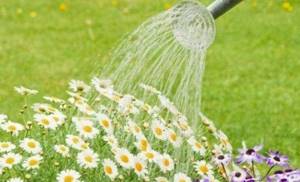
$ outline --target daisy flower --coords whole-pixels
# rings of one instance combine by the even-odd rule
[[[6,123],[7,117],[8,119],[7,115],[3,114],[0,114],[0,124],[4,123],[5,121]]]
[[[56,124],[57,125],[61,125],[65,123],[66,116],[61,112],[58,111],[53,113],[50,115],[50,119],[51,117],[52,119]]]
[[[57,181],[60,182],[80,182],[80,178],[81,176],[77,171],[73,170],[63,170],[65,171],[61,171],[57,176]]]
[[[176,134],[176,132],[170,129],[167,131],[167,135],[169,142],[171,142],[174,147],[177,148],[181,146],[182,141],[180,137]]]
[[[166,97],[162,95],[158,95],[158,97],[162,106],[168,109],[172,114],[177,115],[178,115],[179,112],[172,102]]]
[[[156,182],[169,182],[169,180],[167,178],[163,177],[157,177],[155,178]]]
[[[136,143],[135,144],[137,148],[141,151],[147,151],[151,149],[151,147],[148,141],[145,137],[141,137],[139,138],[138,138]]]
[[[89,92],[90,88],[90,86],[89,86],[82,81],[78,80],[71,80],[69,83],[69,87],[72,91],[77,93],[77,92],[81,93],[85,93]]]
[[[22,158],[23,157],[19,154],[13,153],[6,153],[8,154],[4,154],[0,159],[0,166],[8,168],[12,168],[15,165],[21,162]]]
[[[5,182],[23,182],[25,181],[18,177],[14,178],[11,178]]]
[[[146,161],[142,159],[143,158],[136,156],[138,157],[134,157],[133,167],[134,171],[138,176],[142,177],[146,175],[148,173]]]
[[[112,160],[108,159],[104,159],[103,164],[102,162],[104,172],[106,176],[107,175],[112,181],[117,177],[118,173],[118,170],[116,165]]]
[[[245,163],[252,164],[252,162],[262,163],[264,161],[264,157],[258,153],[263,147],[262,145],[259,145],[252,148],[247,148],[245,143],[243,141],[243,148],[241,149],[239,149],[239,153],[240,153],[238,157],[237,158],[237,162],[238,164]]]
[[[20,87],[14,87],[15,91],[21,95],[25,96],[26,94],[26,96],[29,95],[35,95],[39,92],[36,90],[34,90],[26,88],[22,86],[18,86]]]
[[[43,158],[39,155],[34,155],[36,156],[32,156],[27,159],[23,162],[23,167],[28,170],[35,169],[39,168],[39,166]]]
[[[67,157],[71,155],[69,153],[70,151],[69,147],[68,147],[64,145],[60,144],[61,145],[55,145],[54,148],[55,151],[64,157]]]
[[[9,152],[15,149],[16,147],[13,143],[9,142],[0,142],[0,153],[7,152]]]
[[[83,139],[78,136],[72,135],[67,135],[66,138],[66,144],[71,147],[76,149],[79,150],[87,149],[89,147],[85,145],[87,145],[87,144]]]
[[[174,163],[173,159],[169,156],[171,155],[166,154],[162,154],[164,155],[159,156],[156,162],[159,166],[162,172],[165,173],[168,171],[172,171],[174,168]]]
[[[54,119],[50,116],[43,114],[35,114],[34,117],[34,119],[38,124],[39,125],[46,129],[56,129],[57,125],[57,124]]]
[[[164,125],[160,122],[162,121],[156,120],[154,120],[153,122],[152,120],[151,129],[156,138],[160,139],[161,140],[166,140],[166,134],[165,130],[166,130]]]
[[[138,137],[143,136],[143,134],[141,128],[133,121],[129,120],[127,123],[127,127],[132,134],[137,138]]]
[[[99,78],[95,77],[92,80],[92,84],[98,92],[103,92],[103,90],[109,91],[114,89],[113,88],[112,81],[110,80],[100,80]]]
[[[111,134],[103,136],[103,140],[107,142],[112,148],[117,148],[119,146],[117,138],[113,135]]]
[[[204,155],[206,151],[205,147],[201,143],[196,140],[194,136],[193,136],[189,138],[188,141],[189,145],[191,146],[193,151],[197,153],[201,153],[199,154]]]
[[[88,168],[96,168],[98,164],[99,158],[98,154],[97,154],[91,150],[89,149],[82,151],[79,153],[78,153],[77,157],[77,161],[80,166],[87,169]]]
[[[266,163],[270,166],[274,166],[276,165],[284,167],[288,167],[289,166],[288,157],[280,154],[278,151],[274,152],[275,151],[271,151],[267,154],[269,155],[266,159]]]
[[[193,133],[193,131],[189,125],[187,121],[186,117],[182,116],[178,118],[178,122],[176,122],[174,123],[177,128],[180,129],[180,130],[182,134],[183,135],[187,137],[190,137]]]
[[[96,135],[100,134],[99,133],[99,131],[96,127],[95,129],[93,122],[89,120],[84,120],[76,123],[76,128],[80,135],[81,136],[83,136],[85,138],[92,139],[96,137]]]
[[[126,114],[135,114],[139,113],[139,109],[133,105],[133,103],[134,97],[130,95],[124,95],[119,101],[119,103],[118,101],[119,106],[118,108],[121,113]]]
[[[153,162],[156,161],[159,156],[159,153],[151,149],[150,150],[144,151],[141,153],[140,154],[143,158],[149,162]]]
[[[123,167],[127,169],[133,167],[134,157],[128,150],[124,148],[121,148],[117,150],[115,156],[116,161]]]
[[[2,124],[1,125],[1,129],[7,132],[12,134],[13,135],[17,136],[18,135],[20,131],[24,130],[24,126],[21,124],[14,122],[9,121],[7,122],[6,122]]]
[[[64,104],[65,102],[65,101],[56,97],[48,96],[44,96],[43,98],[48,101],[51,102],[58,104]]]
[[[29,138],[24,138],[20,143],[20,147],[25,151],[29,153],[36,154],[40,153],[42,152],[42,148],[39,142],[33,139]]]
[[[45,113],[43,114],[48,113],[52,113],[58,110],[56,109],[50,105],[49,104],[41,103],[36,103],[34,104],[33,104],[32,108],[34,112],[41,113]]]
[[[191,178],[186,175],[187,174],[181,173],[176,173],[174,176],[174,182],[192,182]]]
[[[109,118],[109,117],[103,114],[97,114],[96,118],[100,125],[105,131],[107,133],[112,133],[113,131],[113,127],[112,122]]]
[[[220,154],[216,156],[215,156],[213,160],[216,165],[221,166],[223,165],[226,166],[230,163],[231,159],[231,155],[229,154]]]
[[[213,173],[213,167],[205,161],[203,160],[201,161],[199,161],[195,162],[195,163],[194,167],[197,173],[202,176],[211,176]]]

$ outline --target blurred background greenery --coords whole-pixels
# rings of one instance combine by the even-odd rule
[[[296,0],[285,1],[281,0],[246,0],[229,13],[217,20],[217,32],[216,39],[207,56],[203,90],[203,111],[221,128],[227,133],[235,147],[239,147],[244,139],[249,146],[263,142],[266,148],[278,149],[287,154],[292,158],[294,164],[300,166],[300,97],[299,93],[300,87],[300,35],[300,9],[300,2]],[[22,104],[22,100],[13,92],[13,86],[22,85],[39,90],[41,94],[33,100],[38,101],[44,94],[63,97],[69,80],[73,78],[77,79],[88,80],[91,72],[105,64],[102,60],[124,35],[131,31],[147,18],[171,7],[177,0],[50,0],[0,0],[0,113],[7,113],[13,121],[18,119],[18,110]],[[203,0],[203,4],[208,4],[211,0]]]

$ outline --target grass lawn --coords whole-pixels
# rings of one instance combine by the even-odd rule
[[[300,35],[299,17],[300,13],[300,4],[297,0],[291,1],[295,9],[291,12],[284,11],[279,0],[259,1],[254,6],[254,1],[248,0],[232,11],[217,21],[217,34],[216,39],[207,56],[203,90],[203,111],[212,119],[228,134],[235,147],[240,146],[243,139],[250,145],[264,143],[266,148],[278,149],[292,158],[294,164],[300,166],[300,93]],[[95,68],[104,65],[102,60],[124,35],[131,31],[147,18],[165,9],[168,4],[176,1],[150,0],[67,0],[63,2],[67,7],[60,6],[63,0],[34,0],[30,2],[19,0],[0,0],[0,113],[7,113],[13,121],[19,119],[18,110],[22,104],[21,98],[16,96],[13,87],[17,85],[22,85],[39,90],[42,95],[64,96],[68,81],[73,78],[78,79],[88,80]]]

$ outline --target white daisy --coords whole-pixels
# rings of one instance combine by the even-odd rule
[[[195,163],[194,167],[197,173],[202,176],[211,176],[213,173],[213,167],[205,161],[203,160],[199,161],[195,162]]]
[[[70,152],[69,154],[70,150],[69,147],[68,147],[64,145],[60,144],[61,145],[55,145],[54,148],[55,151],[64,157],[66,157],[70,156]]]
[[[65,101],[56,97],[48,96],[44,96],[43,98],[48,101],[51,102],[58,104],[64,104],[65,102]]]
[[[0,153],[7,152],[9,152],[15,149],[16,147],[13,143],[9,142],[0,142]]]
[[[158,95],[158,97],[162,106],[169,110],[172,114],[177,115],[178,115],[179,112],[172,102],[166,97],[162,95]]]
[[[97,114],[96,118],[100,125],[105,131],[107,133],[112,133],[113,131],[113,127],[111,119],[109,119],[109,117],[107,115],[103,114]]]
[[[72,105],[73,104],[78,107],[80,105],[82,105],[82,103],[86,103],[87,101],[88,100],[80,95],[81,94],[71,92],[67,92],[69,96],[70,95],[72,97],[68,98],[68,103],[69,101]]]
[[[134,157],[128,150],[124,148],[121,148],[117,150],[115,156],[116,161],[123,167],[127,169],[133,167]]]
[[[110,134],[111,135],[107,135],[103,136],[103,140],[107,142],[112,148],[117,148],[119,146],[118,141],[116,137],[114,135]]]
[[[77,171],[73,170],[63,170],[65,171],[61,171],[57,176],[57,181],[60,182],[80,182],[80,178],[81,176]]]
[[[67,135],[66,138],[66,144],[69,146],[78,150],[83,150],[88,149],[88,143],[85,142],[81,137],[73,135]]]
[[[40,153],[42,152],[42,148],[39,142],[31,138],[24,138],[20,143],[20,147],[24,150],[29,153],[36,154]]]
[[[50,105],[49,104],[41,103],[36,103],[34,104],[33,104],[32,108],[34,112],[41,113],[52,113],[58,110],[56,109]]]
[[[111,180],[113,180],[117,177],[118,173],[118,170],[116,165],[112,160],[108,159],[104,159],[103,164],[102,162],[104,172],[106,176],[107,175]]]
[[[169,142],[171,142],[173,146],[177,148],[181,146],[182,142],[182,140],[176,133],[176,132],[170,129],[167,131],[167,134]]]
[[[76,123],[76,127],[77,131],[81,134],[79,135],[82,136],[85,138],[92,139],[96,137],[96,135],[100,134],[98,129],[94,127],[94,123],[92,121],[88,120],[83,120]]]
[[[147,151],[151,149],[150,143],[148,141],[145,137],[139,137],[137,140],[137,142],[135,144],[137,148],[141,151]]]
[[[0,159],[0,166],[4,167],[5,168],[11,168],[15,165],[21,162],[22,158],[23,157],[19,154],[13,153],[6,153],[8,154],[4,154]]]
[[[105,89],[105,91],[109,91],[113,90],[113,88],[112,81],[110,80],[100,80],[99,78],[95,77],[92,80],[92,84],[98,92],[103,92]]]
[[[7,115],[3,114],[0,114],[0,124],[1,124],[7,121],[8,118]]]
[[[134,97],[130,95],[124,95],[119,101],[118,103],[119,105],[118,109],[121,113],[126,114],[135,114],[139,113],[139,109],[136,107],[135,107],[133,103]]]
[[[25,96],[30,95],[35,95],[39,92],[36,90],[34,90],[26,88],[22,86],[18,86],[20,87],[14,87],[14,88],[17,92],[18,93],[21,95],[27,95]]]
[[[12,134],[13,135],[17,136],[18,135],[20,131],[24,130],[24,126],[21,124],[14,122],[9,121],[7,122],[6,122],[2,124],[1,125],[1,129],[2,129],[7,132]]]
[[[169,182],[169,180],[167,178],[163,177],[159,176],[161,177],[157,177],[155,178],[156,182]]]
[[[137,138],[141,136],[143,136],[142,130],[134,121],[130,120],[127,122],[126,128],[127,127],[131,133],[132,134]]]
[[[171,155],[165,154],[161,155],[160,155],[157,160],[156,162],[159,166],[162,172],[165,173],[168,171],[172,171],[174,168],[174,163],[173,159],[169,156]]]
[[[66,116],[61,112],[57,111],[57,112],[52,113],[50,116],[56,124],[57,125],[61,125],[65,123]]]
[[[24,182],[24,180],[18,177],[14,178],[11,178],[5,182]]]
[[[58,126],[56,122],[53,117],[49,116],[51,115],[39,114],[35,114],[34,117],[34,119],[38,124],[39,125],[46,129],[56,129],[57,125]]]
[[[77,157],[77,161],[80,166],[84,168],[96,168],[98,164],[99,158],[98,154],[97,154],[91,150],[89,149],[82,151],[79,153],[78,153]]]
[[[39,155],[34,155],[36,156],[32,156],[27,159],[23,162],[23,167],[28,170],[35,169],[39,168],[39,166],[43,158]]]
[[[71,80],[69,83],[69,88],[74,92],[85,93],[89,92],[90,88],[90,86],[89,86],[82,81],[78,80]]]
[[[162,124],[160,120],[153,120],[151,126],[152,131],[156,138],[160,139],[161,140],[166,140],[166,136],[167,138],[166,133],[167,135],[166,131],[166,127]]]
[[[151,150],[144,151],[141,153],[140,154],[144,159],[151,163],[152,162],[157,161],[158,157],[160,156],[159,153],[151,149]]]
[[[188,142],[192,148],[192,150],[196,152],[202,154],[200,155],[204,155],[206,152],[205,146],[196,140],[194,136],[193,136],[189,138],[188,141]]]
[[[186,175],[187,174],[181,173],[176,173],[174,176],[174,182],[192,182],[191,178]]]
[[[186,117],[182,116],[178,118],[178,122],[173,123],[175,124],[175,125],[185,137],[190,137],[193,133],[193,131],[189,125],[187,121]]]
[[[147,164],[145,160],[142,160],[144,159],[138,156],[136,157],[134,157],[133,167],[134,171],[138,176],[143,177],[146,175],[147,175],[148,171],[147,168]]]

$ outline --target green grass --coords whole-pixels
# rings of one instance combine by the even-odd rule
[[[216,39],[207,56],[203,90],[203,111],[212,119],[228,134],[235,147],[239,147],[243,139],[250,145],[263,142],[266,148],[278,149],[290,156],[294,164],[300,166],[300,128],[298,123],[300,119],[300,71],[300,41],[299,10],[300,4],[294,0],[294,12],[285,12],[281,7],[281,1],[258,2],[256,7],[252,7],[252,1],[248,0],[217,21],[217,34]],[[72,78],[86,80],[90,78],[90,73],[97,67],[104,65],[102,58],[108,55],[110,49],[127,33],[131,31],[147,18],[163,10],[167,1],[159,0],[119,0],[118,6],[113,6],[110,0],[94,0],[86,1],[74,0],[64,1],[68,7],[66,12],[59,11],[58,7],[63,1],[57,0],[46,1],[36,0],[30,2],[18,0],[1,0],[0,8],[0,113],[8,113],[13,121],[18,119],[18,110],[23,102],[13,91],[13,87],[17,85],[23,85],[40,90],[42,95],[64,96],[67,83]],[[37,15],[34,19],[29,15],[31,11],[35,11]],[[22,8],[22,14],[17,14],[18,8]],[[88,25],[89,20],[92,24]]]

